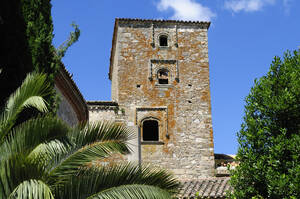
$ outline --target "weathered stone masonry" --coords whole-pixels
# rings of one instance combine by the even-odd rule
[[[57,115],[70,126],[74,126],[80,123],[83,123],[88,121],[89,120],[89,116],[88,107],[85,100],[79,90],[72,78],[72,77],[66,69],[64,65],[61,62],[61,66],[59,71],[55,78],[55,89],[59,96],[61,101],[60,100],[59,108],[57,112]]]
[[[112,82],[112,103],[116,103],[117,111],[109,104],[89,103],[90,121],[106,119],[122,122],[136,132],[137,139],[132,141],[134,152],[128,159],[156,165],[171,170],[181,179],[197,179],[214,175],[214,157],[210,94],[207,33],[210,23],[206,22],[191,22],[164,20],[116,19],[115,24],[111,56],[111,62],[109,76]],[[157,125],[158,131],[158,140],[145,141],[148,131],[145,127],[147,121]]]

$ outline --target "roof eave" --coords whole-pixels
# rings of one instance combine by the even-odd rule
[[[89,118],[88,109],[86,102],[84,98],[76,84],[72,78],[72,76],[67,70],[62,62],[60,62],[60,69],[57,74],[55,78],[55,82],[56,86],[60,88],[62,92],[64,92],[70,103],[73,103],[73,105],[77,114],[80,123],[81,122],[87,122]]]

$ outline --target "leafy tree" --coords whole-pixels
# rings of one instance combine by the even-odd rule
[[[121,164],[108,167],[96,165],[95,161],[110,157],[113,153],[127,154],[131,151],[126,142],[132,137],[133,133],[123,126],[112,123],[99,123],[91,125],[85,125],[70,129],[65,123],[51,115],[45,115],[33,118],[17,125],[15,123],[24,108],[33,107],[45,114],[48,110],[44,97],[51,91],[51,87],[47,80],[46,75],[33,74],[27,76],[20,88],[10,97],[6,104],[4,112],[0,113],[0,198],[37,199],[63,199],[67,198],[74,199],[93,198],[102,199],[114,198],[125,199],[134,198],[138,199],[143,198],[170,198],[178,187],[178,183],[166,171],[147,167],[141,167],[130,164]]]
[[[60,46],[58,50],[55,49],[52,44],[53,36],[53,24],[51,16],[51,5],[50,0],[10,0],[8,1],[1,1],[0,6],[0,39],[1,43],[0,47],[1,51],[0,60],[0,67],[3,71],[0,75],[0,88],[1,92],[0,99],[0,107],[4,106],[5,102],[11,93],[19,87],[26,76],[26,74],[33,71],[38,72],[42,72],[47,74],[47,80],[52,88],[54,88],[54,79],[61,65],[61,59],[65,54],[67,50],[72,44],[78,40],[80,33],[78,26],[73,23],[72,25],[76,30],[70,34],[70,38]],[[49,109],[54,114],[58,108],[56,92],[52,90],[48,95],[44,97],[47,102]],[[23,114],[25,118],[34,113],[31,113]]]
[[[0,58],[0,68],[2,69],[2,73],[0,73],[0,109],[5,103],[5,102],[11,93],[13,92],[19,87],[26,76],[26,72],[27,73],[33,70],[32,64],[32,60],[29,51],[29,47],[27,39],[26,30],[26,24],[22,12],[22,5],[20,0],[12,0],[8,1],[0,1],[0,51],[1,49]]]
[[[269,72],[258,80],[255,80],[255,84],[252,88],[249,95],[246,99],[244,122],[241,129],[238,134],[239,149],[236,157],[240,164],[233,173],[231,180],[234,191],[232,197],[239,198],[252,198],[250,197],[279,199],[286,198],[300,198],[300,50],[293,53],[285,52],[283,59],[275,57],[271,65]]]

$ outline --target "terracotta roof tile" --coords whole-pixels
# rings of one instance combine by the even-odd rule
[[[208,21],[191,21],[177,20],[173,20],[157,19],[147,19],[131,18],[118,18],[115,20],[122,21],[139,22],[144,22],[161,23],[181,23],[198,24],[204,24],[208,25],[209,28],[210,22]]]
[[[215,199],[225,198],[227,191],[231,191],[232,190],[229,184],[229,177],[215,177],[213,178],[207,178],[199,180],[189,181],[182,182],[182,184],[178,198],[186,198],[184,199],[191,198],[203,197]],[[195,194],[198,193],[198,195]]]
[[[67,74],[65,75],[68,76],[69,80],[76,91],[78,95],[83,103],[87,103],[86,102],[83,96],[78,87],[73,79],[73,74],[72,76],[66,68],[65,66],[61,61],[61,71],[62,69],[63,73]]]
[[[87,105],[91,105],[102,106],[118,106],[118,103],[113,101],[87,101]]]
[[[79,117],[82,117],[80,121],[82,122],[84,121],[88,121],[89,118],[88,109],[86,102],[83,96],[72,77],[72,76],[66,68],[62,61],[61,63],[60,61],[60,69],[58,73],[55,78],[55,84],[59,85],[59,80],[62,80],[63,86],[64,87],[68,90],[69,93],[74,93],[70,96],[69,100],[74,101],[74,105],[78,107],[77,113],[82,116]]]

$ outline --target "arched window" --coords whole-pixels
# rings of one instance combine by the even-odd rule
[[[169,84],[169,71],[166,69],[161,69],[157,72],[157,77],[159,85],[160,84]]]
[[[166,35],[163,35],[159,36],[159,45],[162,47],[167,47],[168,45],[168,36]]]
[[[159,141],[159,130],[158,121],[154,120],[147,120],[143,122],[143,135],[142,137],[143,141]]]

